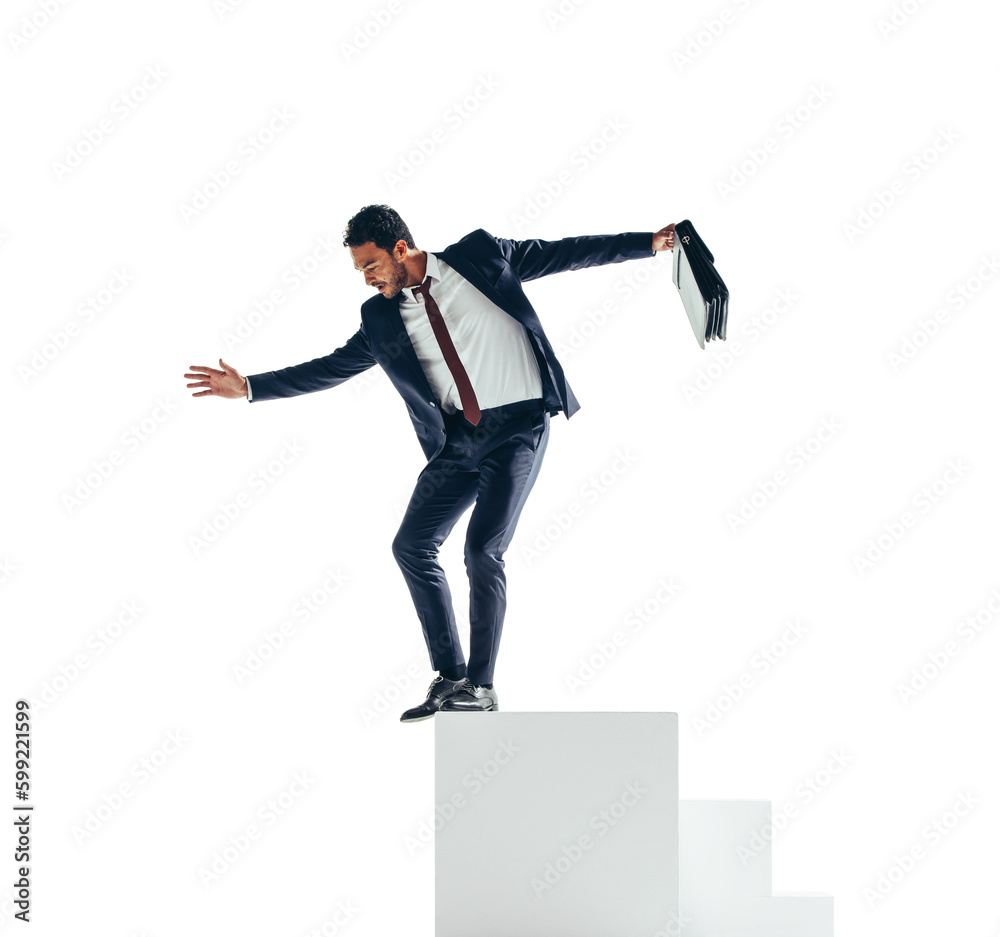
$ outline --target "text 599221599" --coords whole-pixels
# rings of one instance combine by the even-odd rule
[[[31,903],[30,899],[31,825],[33,806],[28,803],[31,786],[30,768],[31,748],[30,723],[30,705],[27,700],[19,699],[15,705],[15,796],[18,802],[14,806],[15,849],[14,858],[16,864],[15,897],[14,903],[18,909],[14,917],[26,922],[30,921]]]

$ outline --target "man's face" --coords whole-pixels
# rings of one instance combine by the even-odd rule
[[[406,269],[400,258],[405,255],[406,243],[400,240],[392,253],[378,247],[372,241],[350,249],[355,268],[363,272],[366,284],[375,287],[386,299],[395,296],[406,284],[408,277]]]

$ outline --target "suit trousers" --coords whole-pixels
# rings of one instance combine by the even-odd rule
[[[549,415],[538,398],[486,409],[475,427],[461,413],[444,414],[447,435],[444,449],[422,469],[391,548],[409,588],[424,635],[433,668],[439,670],[465,663],[448,583],[438,559],[438,551],[460,517],[474,504],[466,532],[465,563],[470,585],[468,678],[475,684],[492,683],[506,607],[506,582],[503,556],[510,543],[522,509],[541,465],[549,434]]]

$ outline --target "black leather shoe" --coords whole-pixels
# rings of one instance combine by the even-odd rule
[[[464,679],[456,680],[450,680],[438,674],[429,686],[426,700],[421,704],[404,712],[399,719],[403,723],[421,721],[431,717],[440,709],[444,700],[460,686],[466,682]]]
[[[498,698],[495,689],[472,684],[467,678],[444,700],[440,707],[440,711],[462,712],[499,711]]]

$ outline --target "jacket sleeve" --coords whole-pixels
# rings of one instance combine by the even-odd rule
[[[529,280],[559,272],[653,256],[652,242],[653,232],[637,232],[609,235],[570,237],[552,241],[533,239],[520,241],[499,238],[484,232],[499,245],[504,257],[521,280]]]
[[[294,396],[329,389],[372,367],[376,362],[371,350],[368,338],[363,326],[343,345],[328,355],[278,370],[248,375],[247,380],[252,383],[252,398],[250,402]]]

